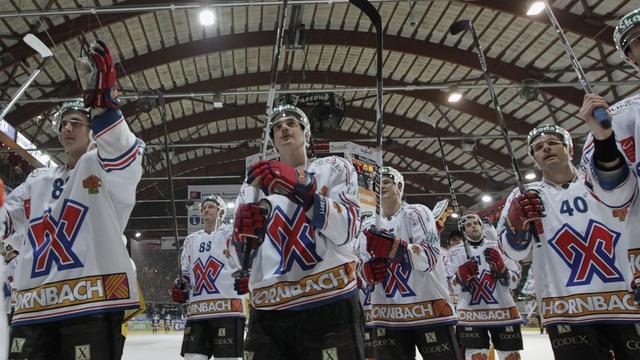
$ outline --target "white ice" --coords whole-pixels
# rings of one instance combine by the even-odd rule
[[[183,358],[179,355],[183,333],[159,334],[155,335],[130,333],[125,344],[123,360],[137,360],[141,359],[158,360],[177,360]],[[523,330],[524,348],[522,355],[523,360],[549,360],[553,359],[552,351],[547,334],[541,335],[537,332]],[[418,354],[418,360],[422,358]]]

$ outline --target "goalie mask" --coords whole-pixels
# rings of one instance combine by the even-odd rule
[[[619,22],[614,31],[613,39],[618,53],[619,53],[623,60],[631,65],[640,73],[640,64],[632,61],[628,54],[630,50],[629,48],[629,44],[640,37],[640,9],[636,9],[623,17]]]
[[[288,104],[286,105],[281,105],[273,109],[270,118],[270,124],[269,135],[272,141],[274,141],[274,133],[273,129],[276,124],[281,121],[285,118],[289,116],[293,116],[298,122],[302,128],[304,132],[305,148],[309,146],[311,137],[311,130],[309,121],[307,116],[302,110],[297,107],[293,105]]]
[[[218,208],[219,208],[218,217],[221,221],[223,219],[226,211],[226,203],[220,196],[212,194],[207,196],[203,198],[200,204],[200,211],[202,214],[203,206],[206,202],[211,202],[215,203]]]
[[[535,139],[540,135],[549,133],[559,135],[562,141],[567,149],[569,154],[573,156],[573,145],[571,135],[563,128],[553,124],[545,124],[543,125],[539,125],[529,132],[527,139],[527,143],[529,155],[533,156],[534,151],[532,146]]]
[[[400,195],[402,198],[404,191],[404,184],[405,184],[403,175],[397,170],[391,167],[387,166],[384,166],[380,168],[380,174],[383,178],[385,176],[391,178],[399,189]]]
[[[482,220],[478,214],[474,213],[470,213],[460,217],[458,223],[458,227],[460,231],[463,235],[464,239],[468,241],[478,241],[482,239],[483,235],[483,229],[484,225]],[[465,229],[465,224],[474,221],[478,223],[480,228],[480,234],[481,234],[479,239],[472,239],[467,233]]]
[[[74,101],[68,101],[61,104],[60,108],[54,115],[52,121],[52,127],[55,134],[60,135],[62,128],[62,121],[64,117],[67,113],[76,111],[86,115],[87,119],[86,124],[89,125],[90,123],[90,108],[84,108],[84,102],[80,100],[76,100]],[[74,122],[79,123],[79,121],[73,120],[68,120]]]

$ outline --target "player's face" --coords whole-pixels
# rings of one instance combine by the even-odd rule
[[[464,228],[466,235],[470,238],[474,240],[479,240],[482,236],[482,232],[483,224],[480,223],[476,220],[472,219],[467,221],[464,224]]]
[[[292,115],[278,119],[273,125],[274,143],[278,152],[287,151],[291,151],[297,149],[304,149],[305,144],[304,131],[297,119]]]
[[[628,36],[633,39],[629,42],[626,54],[629,59],[640,66],[640,26],[636,26],[635,28],[630,31]]]
[[[536,163],[543,171],[559,164],[564,164],[570,161],[570,156],[563,142],[558,135],[552,134],[543,134],[535,138],[531,146],[533,153],[533,157]]]
[[[381,199],[390,198],[400,198],[400,192],[397,186],[392,178],[387,176],[383,176],[381,180]]]
[[[221,209],[212,201],[207,201],[202,204],[202,206],[201,213],[202,217],[205,222],[210,221],[214,221],[219,218],[218,217],[220,213]]]
[[[89,123],[86,115],[80,112],[74,111],[65,114],[61,122],[60,139],[66,152],[72,154],[81,154],[87,151],[90,141],[90,132]]]

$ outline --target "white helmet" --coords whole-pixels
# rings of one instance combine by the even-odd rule
[[[270,118],[270,125],[269,134],[272,141],[274,140],[274,136],[273,129],[274,125],[286,117],[292,115],[295,117],[303,129],[304,133],[305,141],[305,148],[310,144],[311,133],[311,129],[309,121],[307,115],[300,109],[293,105],[287,104],[285,105],[281,105],[273,109]]]
[[[52,121],[52,128],[55,134],[59,134],[61,131],[62,120],[65,114],[72,111],[77,111],[82,113],[86,115],[89,120],[90,118],[90,108],[84,107],[84,102],[81,100],[75,100],[61,103],[60,109],[54,114]]]
[[[458,221],[458,227],[460,231],[463,235],[466,240],[469,240],[474,241],[467,234],[465,230],[465,224],[469,221],[477,221],[480,225],[482,227],[484,226],[482,220],[478,214],[474,213],[469,213],[465,215],[460,217]]]
[[[202,209],[205,202],[210,201],[215,203],[218,207],[220,209],[218,217],[222,219],[223,218],[226,211],[226,202],[218,195],[213,194],[206,196],[201,200],[200,205],[200,212],[202,212]]]
[[[624,61],[632,65],[636,70],[640,72],[640,64],[634,63],[627,55],[629,44],[640,36],[640,9],[636,9],[627,14],[623,17],[620,20],[614,31],[613,39],[618,52]],[[637,31],[632,33],[632,29],[639,27]]]
[[[571,136],[565,129],[559,126],[552,124],[544,124],[536,127],[530,131],[527,137],[527,145],[529,150],[529,154],[533,157],[533,150],[532,145],[534,140],[539,136],[546,133],[551,133],[559,135],[561,137],[564,144],[570,154],[574,153],[573,152],[573,145],[572,141]]]
[[[404,191],[404,184],[405,184],[403,175],[397,170],[391,167],[387,166],[382,166],[380,169],[380,175],[390,177],[398,187],[401,196],[403,195]]]

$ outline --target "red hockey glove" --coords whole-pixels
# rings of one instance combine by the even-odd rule
[[[268,210],[254,203],[250,203],[246,204],[242,204],[238,206],[235,217],[233,239],[236,244],[244,245],[245,241],[253,249],[257,249],[263,241],[267,219]]]
[[[389,259],[395,262],[401,262],[405,266],[409,264],[407,249],[408,244],[407,242],[396,237],[388,231],[381,231],[372,227],[372,228],[364,230],[363,232],[367,239],[367,250],[372,257],[374,257]]]
[[[544,206],[540,194],[536,191],[530,190],[524,194],[520,194],[514,197],[510,203],[506,221],[507,228],[510,233],[508,236],[510,241],[520,246],[516,247],[526,248],[533,237],[529,232],[529,223],[534,220],[539,234],[543,233],[542,224],[539,220],[544,216]]]
[[[385,259],[381,258],[375,258],[365,263],[364,262],[362,271],[365,278],[369,284],[372,284],[382,282],[386,276],[387,268]]]
[[[117,98],[118,92],[114,87],[116,84],[116,72],[110,51],[106,45],[102,40],[97,40],[89,46],[88,54],[76,60],[75,67],[83,94],[84,103],[85,107],[120,109],[120,104]]]
[[[176,278],[173,285],[172,290],[172,298],[174,302],[181,303],[185,303],[189,298],[189,291],[190,293],[189,287],[190,283],[189,280],[189,276],[183,275]]]
[[[238,295],[243,295],[248,293],[249,291],[249,277],[245,276],[241,276],[243,277],[236,278],[234,281],[234,289]]]
[[[634,294],[634,299],[636,303],[640,303],[640,278],[634,278],[632,281],[631,286],[633,290]]]
[[[457,271],[456,275],[458,282],[464,287],[471,278],[475,277],[478,273],[478,263],[474,260],[469,260],[460,266]]]
[[[309,209],[313,204],[315,194],[317,186],[314,175],[303,170],[297,169],[278,161],[268,160],[257,162],[249,168],[247,179],[247,183],[252,184],[257,181],[263,192],[268,195],[273,194],[279,194],[287,197],[292,201],[304,207],[305,211]]]
[[[507,270],[502,257],[500,253],[497,249],[493,248],[486,248],[483,252],[486,260],[490,267],[491,272],[497,275],[497,277],[503,277],[506,273]]]

